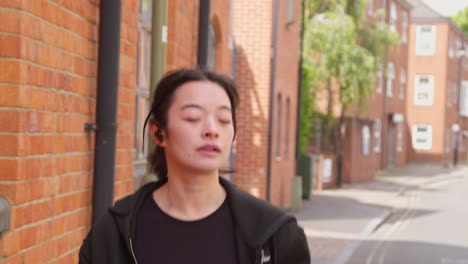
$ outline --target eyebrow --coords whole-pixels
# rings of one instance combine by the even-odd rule
[[[205,110],[204,109],[202,106],[195,104],[187,104],[183,106],[182,106],[180,110],[184,110],[188,108],[196,108],[201,110]],[[231,111],[231,108],[230,107],[225,105],[222,105],[218,107],[218,110],[226,110]]]

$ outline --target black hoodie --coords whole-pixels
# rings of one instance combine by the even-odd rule
[[[228,202],[232,212],[236,241],[236,247],[239,264],[310,264],[310,256],[306,238],[302,229],[298,226],[295,218],[266,202],[258,199],[239,189],[224,179],[220,177],[220,182],[226,192]],[[133,253],[132,242],[135,232],[136,214],[146,195],[163,185],[166,181],[160,181],[147,184],[134,193],[117,202],[106,214],[97,221],[85,239],[79,253],[79,264],[119,264],[138,263]]]

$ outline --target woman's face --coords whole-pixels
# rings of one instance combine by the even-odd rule
[[[224,89],[216,83],[208,81],[193,81],[181,85],[175,92],[172,99],[172,103],[168,111],[168,121],[166,130],[164,134],[164,145],[169,172],[172,166],[196,171],[200,173],[212,173],[216,171],[225,164],[230,150],[234,134],[232,115],[232,110],[229,98]]]

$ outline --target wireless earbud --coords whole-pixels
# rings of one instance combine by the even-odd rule
[[[157,139],[161,142],[165,141],[164,140],[163,136],[160,130],[159,130],[155,132],[155,135]]]

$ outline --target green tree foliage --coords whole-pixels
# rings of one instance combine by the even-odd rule
[[[468,34],[468,7],[465,7],[465,9],[459,12],[456,16],[452,17],[452,20],[463,30],[465,34]]]
[[[390,31],[387,25],[380,22],[378,18],[373,21],[368,21],[364,15],[368,0],[305,0],[303,66],[303,70],[314,76],[303,76],[303,85],[308,85],[313,92],[302,94],[306,96],[315,96],[318,83],[324,83],[329,94],[327,115],[314,114],[315,110],[315,104],[303,106],[302,118],[320,117],[329,123],[334,123],[332,119],[332,98],[338,98],[342,106],[341,121],[344,122],[344,115],[347,109],[352,106],[362,106],[368,97],[372,94],[378,65],[383,61],[389,46],[398,41],[398,36]],[[339,87],[339,94],[333,94],[331,88],[332,79],[337,79]],[[301,133],[300,142],[306,144],[311,134]],[[304,113],[312,110],[310,114]]]

